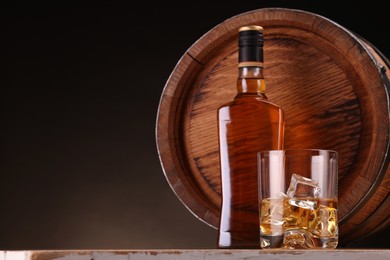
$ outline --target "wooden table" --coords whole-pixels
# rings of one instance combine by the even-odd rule
[[[181,250],[170,249],[168,250],[51,250],[11,251],[0,251],[0,260],[49,260],[53,259],[70,260],[129,260],[133,259],[142,260],[154,260],[199,259],[205,260],[210,259],[216,260],[227,259],[250,259],[273,260],[278,259],[301,260],[334,260],[338,259],[347,260],[390,260],[390,249],[347,249],[325,250],[227,250],[197,249]]]

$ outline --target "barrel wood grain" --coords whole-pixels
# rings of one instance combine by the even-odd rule
[[[236,92],[235,82],[237,77],[237,31],[240,26],[251,24],[264,26],[264,62],[268,99],[284,108],[286,121],[285,148],[312,148],[331,149],[339,152],[339,195],[340,243],[353,241],[375,232],[389,225],[390,205],[390,180],[388,167],[389,125],[388,62],[372,45],[336,23],[324,17],[304,11],[281,8],[265,8],[237,15],[214,27],[190,47],[176,66],[167,82],[162,94],[156,122],[156,141],[163,170],[171,188],[187,208],[204,223],[216,228],[219,220],[221,196],[221,186],[219,168],[217,124],[217,107],[233,99]]]

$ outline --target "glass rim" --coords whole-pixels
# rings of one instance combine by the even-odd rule
[[[281,153],[285,156],[309,156],[314,155],[329,154],[337,157],[338,156],[338,152],[334,150],[329,149],[305,148],[294,148],[290,149],[283,149],[265,150],[259,151],[258,154],[260,156],[270,156],[271,154],[275,154]]]

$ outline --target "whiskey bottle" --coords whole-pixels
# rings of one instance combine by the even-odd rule
[[[220,222],[218,229],[218,248],[260,248],[259,235],[259,221],[257,153],[262,150],[283,149],[284,143],[284,114],[281,107],[269,101],[265,92],[266,86],[263,74],[263,27],[254,25],[240,27],[238,34],[238,64],[237,93],[234,100],[218,108],[218,120],[222,199]]]

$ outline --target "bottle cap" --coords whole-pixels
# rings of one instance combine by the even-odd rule
[[[248,66],[263,66],[263,27],[256,25],[246,25],[248,26],[243,26],[239,28],[239,38],[238,42],[239,48],[239,67]]]
[[[256,30],[260,32],[263,32],[263,28],[262,26],[254,25],[250,25],[246,26],[243,26],[239,28],[239,32],[243,31],[252,30]]]

